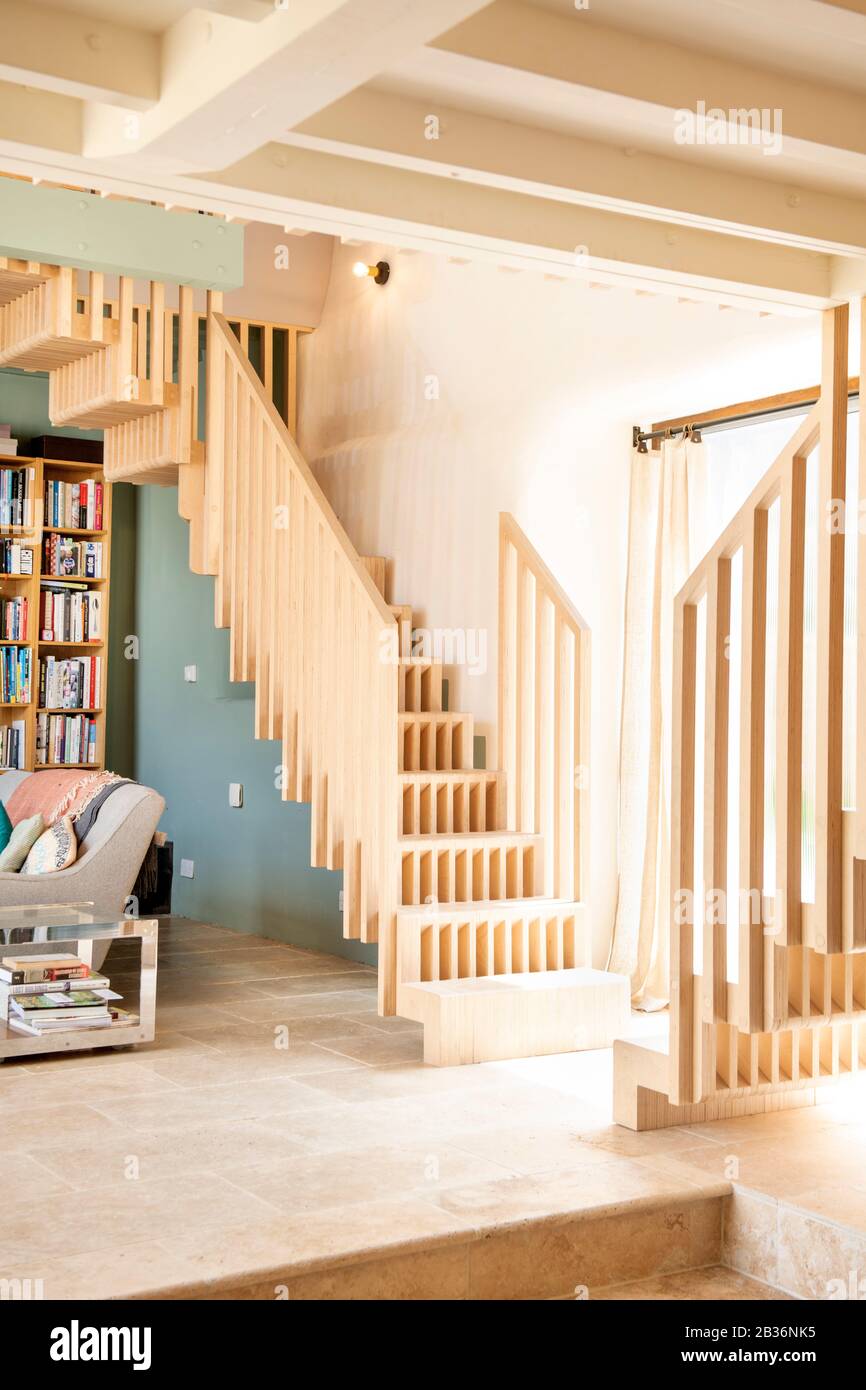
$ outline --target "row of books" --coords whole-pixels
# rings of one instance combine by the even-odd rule
[[[100,657],[77,657],[60,660],[50,656],[40,662],[39,689],[39,705],[45,709],[94,709],[100,704],[102,662]]]
[[[32,649],[28,647],[8,647],[0,647],[0,704],[26,704],[31,702],[32,656]]]
[[[8,726],[0,727],[0,769],[19,769],[23,770],[25,754],[25,724],[23,720],[13,720]]]
[[[70,483],[48,479],[44,485],[44,525],[52,527],[68,527],[98,531],[103,530],[103,505],[104,491],[103,484],[93,479]]]
[[[29,481],[33,474],[32,467],[0,468],[0,527],[32,525],[33,520],[30,504]]]
[[[43,541],[43,558],[42,573],[48,576],[75,576],[85,578],[97,578],[102,576],[103,554],[103,543],[99,541],[76,541],[73,537],[54,534],[45,537]]]
[[[109,977],[95,972],[76,955],[63,953],[55,954],[6,955],[0,958],[0,1017],[12,1030],[33,1036],[53,1036],[60,1033],[87,1029],[132,1026],[139,1022],[138,1017],[117,1006],[122,996],[111,989]]]
[[[80,764],[95,764],[97,760],[97,729],[95,717],[82,715],[38,713],[36,723],[36,764],[41,766],[47,764],[75,765]]]
[[[11,598],[0,598],[0,640],[15,641],[23,641],[27,639],[28,631],[28,598],[21,596]]]
[[[0,574],[13,575],[33,575],[33,548],[9,539],[5,539],[0,542]]]
[[[101,593],[47,583],[42,586],[40,598],[40,627],[41,639],[46,642],[59,641],[84,642],[102,640],[102,607],[103,597]]]

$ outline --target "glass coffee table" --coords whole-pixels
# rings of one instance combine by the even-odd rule
[[[0,908],[0,958],[12,954],[47,954],[53,947],[65,947],[95,970],[100,970],[111,942],[140,940],[139,989],[136,1021],[112,1023],[109,1027],[90,1027],[39,1035],[29,1034],[9,1026],[4,1015],[0,1020],[0,1059],[38,1054],[81,1051],[97,1048],[126,1046],[154,1040],[157,963],[158,923],[156,919],[122,918],[105,922],[93,914],[93,904],[81,904]]]

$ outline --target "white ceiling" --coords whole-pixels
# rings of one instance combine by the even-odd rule
[[[570,276],[804,310],[866,290],[866,0],[591,0],[585,10],[569,0],[293,0],[283,10],[267,0],[71,0],[0,0],[0,171],[351,238],[486,258]],[[749,144],[679,144],[674,136],[677,113],[705,99],[708,107],[782,109],[783,141],[772,158]],[[96,21],[120,22],[123,31],[93,34]],[[424,132],[432,118],[442,122],[434,140]]]

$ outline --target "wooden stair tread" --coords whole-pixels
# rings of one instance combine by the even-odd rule
[[[545,914],[585,909],[583,903],[565,900],[531,896],[518,899],[499,900],[495,899],[447,902],[438,902],[430,904],[402,905],[397,910],[398,918],[415,918],[422,916],[427,919],[438,916],[444,919],[477,914],[496,914],[509,913],[530,915],[535,912]]]
[[[506,830],[490,830],[486,831],[446,832],[399,836],[400,846],[443,848],[450,842],[458,843],[461,847],[492,845],[499,841],[507,841],[512,844],[523,844],[527,845],[537,842],[542,838],[540,834],[532,832],[522,832]]]
[[[630,984],[626,977],[585,967],[402,983],[398,989],[398,1012],[424,1025],[424,1059],[430,1065],[457,1065],[531,1055],[538,1056],[607,1046],[628,1027]]]
[[[515,974],[469,977],[426,982],[408,982],[403,985],[403,991],[417,991],[426,995],[439,997],[476,995],[506,992],[510,993],[537,992],[541,990],[585,989],[625,977],[614,976],[609,972],[587,967],[578,967],[569,969],[529,972]]]
[[[457,782],[469,780],[481,780],[492,782],[503,775],[499,772],[480,769],[459,769],[453,770],[401,771],[397,774],[402,784],[412,784],[419,782],[428,782],[434,779],[444,781]]]
[[[398,715],[399,720],[405,723],[414,722],[426,722],[433,721],[447,723],[460,723],[471,722],[475,719],[471,713],[455,711],[428,710],[430,711],[400,711]]]

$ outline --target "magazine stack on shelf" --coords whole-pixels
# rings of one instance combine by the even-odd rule
[[[73,1031],[134,1026],[139,1018],[118,1006],[122,996],[110,988],[109,978],[94,971],[75,954],[41,954],[7,955],[0,958],[0,1019],[9,1029],[33,1036],[46,1037]]]

